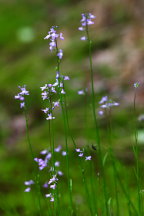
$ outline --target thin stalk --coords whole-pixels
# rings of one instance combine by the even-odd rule
[[[52,155],[52,171],[54,176],[56,174],[55,165],[55,150],[54,152],[55,146],[54,139],[54,135],[53,130],[54,132],[53,127],[53,121],[50,122],[49,120],[49,130],[50,144]],[[56,193],[54,189],[54,198],[57,202],[56,204],[54,201],[54,215],[56,216],[60,214],[59,204],[58,189],[56,186]],[[51,114],[52,112],[52,105],[51,94],[50,96],[50,100]],[[53,117],[53,114],[52,115]]]
[[[116,199],[116,207],[117,211],[115,212],[117,212],[117,216],[119,216],[120,211],[119,204],[118,189],[117,184],[117,180],[115,171],[114,166],[116,166],[115,161],[114,154],[113,156],[112,141],[112,130],[111,115],[111,108],[109,108],[108,119],[109,123],[108,121],[108,132],[109,148],[110,156],[112,163],[113,172],[114,182],[115,195]]]
[[[73,215],[73,201],[72,196],[71,181],[70,177],[69,164],[69,156],[68,141],[68,131],[67,127],[68,128],[66,119],[64,106],[63,103],[63,99],[62,95],[60,91],[60,76],[58,78],[59,94],[60,101],[62,112],[63,119],[64,123],[65,141],[66,149],[66,160],[67,172],[68,182],[68,186],[70,201],[71,215]],[[59,51],[57,41],[56,39],[56,48],[57,64],[57,71],[59,74],[60,75],[60,60],[57,55]]]
[[[135,133],[134,131],[135,137],[135,145],[137,146],[133,146],[134,153],[136,165],[136,177],[137,185],[137,189],[138,203],[139,215],[142,215],[142,210],[141,201],[140,186],[140,174],[139,157],[138,142],[138,133],[137,124],[135,127]],[[137,93],[135,89],[134,98],[134,105],[133,103],[134,115],[134,116],[136,120],[136,115],[137,117],[136,112],[136,93]]]
[[[109,215],[108,204],[108,197],[106,187],[106,181],[105,177],[104,168],[102,161],[103,160],[100,140],[99,131],[98,122],[97,124],[96,109],[95,100],[94,83],[93,67],[92,60],[92,41],[90,39],[88,25],[86,20],[86,31],[88,44],[89,52],[89,62],[90,68],[91,84],[91,90],[92,104],[92,108],[94,119],[95,128],[96,138],[96,142],[98,146],[100,162],[101,168],[103,179],[103,188],[105,200],[106,215],[108,216]]]
[[[34,155],[30,139],[29,131],[29,127],[27,113],[26,105],[25,104],[24,111],[26,126],[26,134],[27,140],[29,147],[29,148],[31,155],[33,163],[34,163]],[[34,170],[35,176],[35,180],[37,188],[38,198],[38,207],[39,215],[42,216],[41,200],[40,198],[41,196],[40,186],[39,175],[36,169]]]

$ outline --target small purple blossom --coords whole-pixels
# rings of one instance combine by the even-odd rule
[[[62,171],[58,171],[57,173],[60,177],[61,175],[62,177],[63,173]]]
[[[48,151],[47,150],[43,150],[39,153],[43,155],[47,154]]]
[[[87,160],[91,160],[91,156],[86,156],[85,158],[86,162]]]
[[[28,95],[29,95],[29,91],[26,90],[26,85],[25,85],[21,87],[19,86],[18,86],[21,91],[20,90],[20,94],[19,92],[16,96],[13,97],[16,99],[20,101],[20,108],[26,107],[25,106],[25,96]]]
[[[52,184],[54,185],[50,185],[50,188],[54,190],[55,188],[56,190],[56,184]]]
[[[104,113],[101,109],[98,113],[101,117]]]
[[[46,198],[51,197],[51,193],[47,194],[45,194],[45,196]]]
[[[60,162],[58,161],[55,162],[55,167],[59,167],[60,166]]]
[[[51,26],[49,33],[48,31],[48,35],[43,39],[49,39],[50,40],[49,47],[50,51],[54,50],[56,48],[57,44],[57,39],[60,38],[60,40],[64,40],[63,34],[62,33],[58,34],[56,31],[56,28],[58,27],[54,26],[52,28]]]
[[[86,36],[82,36],[81,39],[83,41],[87,40],[87,37]]]
[[[31,190],[31,188],[29,187],[25,189],[24,192],[30,192]]]
[[[78,93],[78,95],[84,95],[85,94],[84,90],[79,90]]]
[[[62,148],[62,146],[60,145],[53,150],[56,152],[60,152],[60,151]]]
[[[47,120],[51,120],[56,118],[54,117],[53,117],[51,113],[47,115],[49,116],[45,119]]]
[[[29,185],[35,184],[34,183],[34,181],[32,180],[28,180],[30,181],[25,181],[24,184],[28,186]]]
[[[66,154],[66,151],[62,151],[62,156],[66,156],[67,152]]]
[[[59,52],[57,54],[58,58],[61,59],[62,59],[63,55],[63,50],[61,49],[59,49]]]
[[[77,156],[82,157],[83,157],[84,154],[82,152]]]

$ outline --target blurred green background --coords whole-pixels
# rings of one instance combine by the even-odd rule
[[[61,66],[61,73],[70,76],[71,80],[66,83],[68,105],[70,121],[70,126],[77,142],[80,146],[86,143],[86,137],[90,144],[94,143],[93,139],[94,135],[91,129],[92,121],[90,113],[87,123],[85,117],[85,98],[76,94],[78,90],[86,88],[90,89],[90,80],[88,58],[88,49],[85,42],[80,41],[82,33],[77,30],[80,25],[81,13],[88,11],[97,16],[94,25],[90,27],[90,34],[93,41],[93,58],[95,85],[95,89],[97,93],[97,102],[104,95],[108,95],[120,103],[120,107],[114,109],[113,115],[114,137],[116,141],[114,146],[117,156],[124,165],[133,164],[133,158],[131,150],[131,145],[134,136],[133,115],[133,98],[134,94],[133,83],[137,81],[144,83],[144,27],[143,18],[144,4],[143,0],[88,0],[90,1],[67,0],[0,0],[0,24],[1,28],[0,39],[0,145],[0,210],[0,215],[34,215],[29,196],[23,193],[24,188],[23,183],[25,180],[30,179],[31,163],[29,156],[29,152],[25,136],[25,122],[23,114],[19,107],[19,103],[14,98],[18,91],[17,86],[25,84],[30,92],[29,101],[29,117],[31,140],[36,153],[45,148],[49,145],[48,128],[48,124],[41,110],[43,106],[40,94],[40,86],[54,81],[56,61],[54,54],[49,52],[48,41],[43,39],[47,34],[51,26],[58,25],[60,32],[63,32],[65,40],[61,42],[61,47],[64,51],[64,55]],[[62,121],[58,110],[55,126],[55,145],[64,144]],[[143,108],[144,104],[144,85],[138,89],[137,102],[137,115],[144,114]],[[107,143],[104,135],[106,131],[106,118],[99,118],[103,143]],[[138,122],[140,147],[143,149],[144,139],[143,122]],[[71,172],[75,172],[74,167]],[[81,212],[85,212],[84,208]]]

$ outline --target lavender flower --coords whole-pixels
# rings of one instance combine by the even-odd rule
[[[24,192],[30,192],[31,190],[31,188],[29,187],[25,189]]]
[[[20,108],[26,107],[25,106],[25,96],[28,95],[29,95],[29,91],[26,90],[26,85],[25,85],[21,87],[19,86],[18,86],[20,89],[21,90],[20,93],[17,94],[14,98],[20,101]]]
[[[82,15],[81,24],[81,26],[77,29],[81,31],[86,31],[86,26],[94,24],[95,23],[91,20],[95,18],[95,16],[90,13],[86,14],[83,13]],[[86,36],[82,36],[81,39],[82,40],[84,41],[88,39],[87,38]]]
[[[84,95],[85,94],[84,90],[79,90],[78,93],[78,95]]]
[[[60,144],[58,147],[53,150],[56,152],[61,152],[59,151],[63,148],[62,147]]]
[[[67,152],[66,154],[66,151],[62,151],[62,156],[66,156]]]
[[[24,184],[26,185],[30,185],[34,184],[34,181],[32,180],[28,180],[30,181],[25,181]]]
[[[58,37],[60,40],[64,40],[64,38],[62,33],[58,34],[56,31],[57,26],[53,26],[52,28],[51,26],[49,33],[48,31],[48,35],[43,39],[49,39],[50,40],[49,47],[50,51],[54,50],[57,46],[57,41]],[[61,60],[62,57],[63,56],[59,57]]]
[[[87,160],[91,160],[91,156],[86,156],[85,158],[86,162]]]
[[[48,114],[48,117],[45,119],[47,120],[51,120],[56,118],[52,116],[52,113]]]
[[[58,161],[55,162],[55,167],[59,167],[60,166],[60,162]]]
[[[63,53],[62,49],[59,49],[59,52],[57,54],[58,58],[61,59],[62,59],[63,55]]]
[[[102,104],[100,107],[103,108],[109,108],[115,106],[119,106],[119,103],[113,101],[113,100],[107,98],[109,97],[105,96],[103,97],[102,98],[99,103],[100,104]],[[104,103],[105,104],[103,104],[103,103]]]

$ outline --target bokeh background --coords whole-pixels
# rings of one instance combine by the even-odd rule
[[[49,145],[48,128],[47,122],[41,110],[43,106],[40,94],[40,87],[47,83],[53,82],[55,78],[55,70],[56,62],[54,53],[50,53],[48,43],[44,38],[52,25],[59,26],[60,31],[63,32],[65,39],[60,45],[64,52],[61,68],[62,74],[70,76],[71,80],[66,83],[68,98],[68,104],[71,129],[79,145],[85,144],[85,136],[91,145],[92,144],[94,135],[90,127],[86,128],[85,125],[91,125],[92,120],[90,113],[86,124],[85,113],[85,98],[77,94],[77,90],[88,88],[88,93],[90,90],[90,80],[88,58],[88,49],[85,42],[80,41],[82,33],[77,30],[80,25],[81,13],[88,11],[96,16],[95,24],[90,27],[90,34],[93,41],[93,59],[95,86],[98,101],[103,95],[108,95],[120,103],[120,107],[114,109],[113,115],[114,127],[115,128],[114,135],[116,140],[115,149],[118,158],[126,165],[130,166],[133,162],[133,155],[131,151],[131,145],[134,136],[132,115],[133,117],[133,102],[134,92],[133,83],[139,81],[143,84],[138,90],[137,101],[137,112],[138,116],[144,114],[143,108],[144,106],[144,25],[143,21],[144,7],[144,0],[90,0],[88,1],[68,0],[0,0],[0,26],[1,28],[0,39],[0,146],[0,215],[32,215],[34,210],[31,204],[30,197],[24,194],[24,187],[23,182],[30,178],[31,166],[31,162],[25,136],[25,122],[23,114],[19,107],[19,103],[14,98],[18,91],[17,86],[25,84],[30,92],[29,101],[29,117],[31,140],[36,153],[45,148]],[[61,123],[60,110],[56,114],[58,117],[55,126],[55,139],[56,145],[64,144],[63,135],[63,130]],[[138,122],[140,148],[143,149],[144,139],[143,122]],[[102,129],[103,141],[106,144],[106,139],[104,136],[106,124],[104,118],[100,116],[100,125]]]

